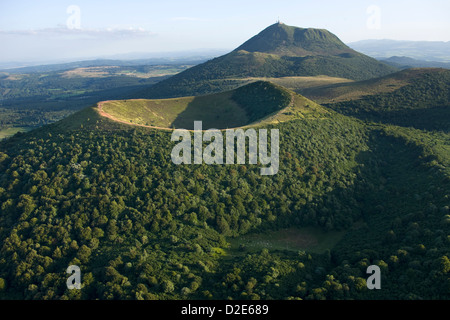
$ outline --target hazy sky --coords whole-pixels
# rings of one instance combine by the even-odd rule
[[[288,25],[328,29],[346,43],[366,39],[426,40],[441,41],[450,41],[450,0],[369,0],[341,0],[276,0],[243,0],[145,1],[129,0],[125,1],[45,0],[0,0],[0,62],[13,61],[51,61],[57,59],[90,58],[133,52],[163,52],[202,49],[233,49],[279,19]]]

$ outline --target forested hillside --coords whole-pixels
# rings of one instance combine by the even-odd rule
[[[431,298],[449,299],[450,286],[449,187],[449,135],[441,133],[438,140],[427,133],[398,127],[372,126],[333,112],[316,119],[293,120],[276,126],[280,131],[280,170],[276,176],[260,176],[259,165],[174,165],[170,159],[170,133],[114,123],[98,115],[95,109],[88,108],[62,121],[0,142],[0,240],[0,297],[27,299],[300,299]],[[251,250],[242,245],[236,251],[228,244],[247,234],[263,235],[269,230],[307,226],[324,231],[343,231],[344,237],[322,253],[309,252],[307,247],[301,250],[264,248]],[[365,285],[366,267],[374,263],[381,267],[383,290],[369,291]],[[80,265],[84,289],[68,291],[66,268],[71,264]]]

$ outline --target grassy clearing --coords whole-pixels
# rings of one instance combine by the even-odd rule
[[[299,228],[292,227],[290,228],[262,233],[249,234],[229,240],[230,244],[230,250],[232,254],[236,254],[248,252],[254,252],[259,251],[265,248],[271,250],[306,251],[314,253],[322,253],[329,249],[333,248],[336,243],[340,241],[346,231],[336,231],[326,232],[320,229],[311,227]],[[244,251],[240,250],[241,245],[245,247]]]
[[[86,77],[91,78],[104,77],[108,76],[110,71],[112,71],[115,67],[116,69],[119,67],[115,66],[108,66],[104,67],[94,67],[78,68],[66,71],[62,73],[62,77],[68,78],[79,77]]]
[[[80,77],[85,78],[101,78],[124,75],[125,76],[141,78],[146,78],[157,77],[176,74],[191,66],[187,65],[185,66],[161,66],[160,68],[156,68],[147,72],[142,72],[138,71],[133,67],[106,66],[92,67],[82,67],[62,72],[61,75],[64,78],[76,78]],[[8,80],[15,80],[14,77]]]
[[[32,129],[31,127],[10,127],[12,128],[8,128],[0,130],[0,140],[10,137],[19,132],[26,132]]]

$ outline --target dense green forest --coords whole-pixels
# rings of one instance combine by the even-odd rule
[[[450,299],[450,198],[450,136],[443,132],[428,132],[400,127],[370,124],[332,112],[319,118],[290,121],[276,126],[280,131],[280,170],[276,176],[260,176],[259,165],[175,165],[170,161],[171,133],[117,124],[99,116],[94,108],[88,108],[61,121],[24,134],[19,134],[0,143],[0,240],[0,298],[35,299],[408,299]],[[298,250],[231,248],[228,243],[248,234],[263,234],[270,230],[306,226],[326,231],[341,231],[346,234],[335,246],[321,253]],[[67,290],[65,269],[73,264],[81,267],[83,288],[79,290]],[[366,267],[372,264],[380,266],[382,273],[382,290],[369,290],[366,286]]]

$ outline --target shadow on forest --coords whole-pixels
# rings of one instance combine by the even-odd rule
[[[368,141],[369,150],[361,152],[356,157],[359,167],[354,184],[348,188],[338,188],[313,201],[327,203],[331,199],[347,194],[349,203],[353,203],[359,214],[352,217],[353,223],[344,236],[329,253],[321,254],[310,253],[315,258],[316,270],[323,270],[315,274],[310,274],[312,283],[322,284],[326,279],[326,275],[341,265],[343,261],[357,261],[363,257],[386,259],[399,248],[420,243],[418,231],[412,232],[407,226],[416,223],[426,226],[431,229],[440,223],[440,215],[430,216],[430,202],[420,200],[426,196],[433,201],[433,207],[445,204],[445,190],[449,190],[448,180],[442,179],[442,173],[437,171],[430,173],[430,169],[421,158],[422,152],[420,147],[408,145],[400,138],[384,135],[382,131],[374,130],[370,134]],[[234,260],[222,259],[219,274],[226,274],[239,264],[239,259],[245,259],[248,255],[234,256]],[[278,287],[289,293],[289,286],[298,281],[298,273],[294,272],[283,278],[283,283]],[[397,289],[394,285],[384,284],[384,296],[395,295]],[[287,259],[295,259],[295,253],[291,251],[275,250]],[[203,280],[207,283],[216,283],[224,280],[218,279],[215,275],[211,274]],[[390,238],[391,230],[395,230],[395,238]],[[430,185],[441,186],[437,189],[430,189]],[[332,215],[336,214],[330,210]]]
[[[411,127],[422,130],[429,130],[442,131],[446,133],[450,132],[450,106],[446,106],[429,108],[394,110],[384,110],[379,112],[373,111],[366,111],[362,110],[358,112],[354,112],[351,110],[345,110],[336,109],[334,110],[348,116],[352,116],[364,121],[380,122],[386,124],[390,124],[405,127]],[[327,106],[333,109],[332,104]]]

